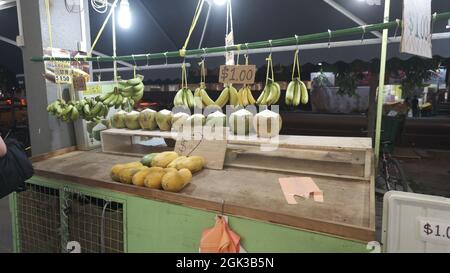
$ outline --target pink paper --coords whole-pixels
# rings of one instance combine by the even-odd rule
[[[289,205],[290,204],[298,204],[296,200],[295,201],[295,196],[299,196],[308,199],[312,195],[314,201],[319,202],[324,202],[323,193],[310,177],[290,177],[288,178],[279,178],[279,182],[281,186],[284,195]]]

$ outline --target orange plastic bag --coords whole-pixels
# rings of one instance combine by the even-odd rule
[[[240,236],[231,230],[223,216],[217,216],[215,225],[213,228],[205,230],[202,235],[200,243],[200,253],[240,253]]]

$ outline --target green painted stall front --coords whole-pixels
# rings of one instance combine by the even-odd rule
[[[124,251],[129,252],[198,252],[199,241],[203,230],[214,225],[216,213],[147,199],[117,192],[109,191],[103,189],[88,187],[62,181],[57,181],[35,176],[28,183],[58,189],[69,188],[84,194],[100,198],[110,198],[124,203]],[[252,253],[277,252],[367,252],[365,243],[325,235],[254,220],[230,216],[229,221],[231,228],[241,236],[241,244],[246,251]],[[15,250],[20,251],[19,247],[20,237],[18,230],[16,195],[12,195],[11,201],[13,216]]]

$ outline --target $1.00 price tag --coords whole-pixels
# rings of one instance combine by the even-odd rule
[[[419,231],[421,239],[425,241],[437,243],[450,244],[450,222],[447,222],[435,219],[427,218],[419,218]]]
[[[229,83],[234,84],[252,84],[255,82],[256,66],[254,65],[220,65],[219,80],[220,83],[229,84]]]

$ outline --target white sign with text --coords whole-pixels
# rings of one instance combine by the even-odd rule
[[[403,25],[401,47],[401,52],[420,56],[428,58],[432,58],[432,53],[431,16],[432,18],[431,9],[431,0],[404,0],[403,5]]]

